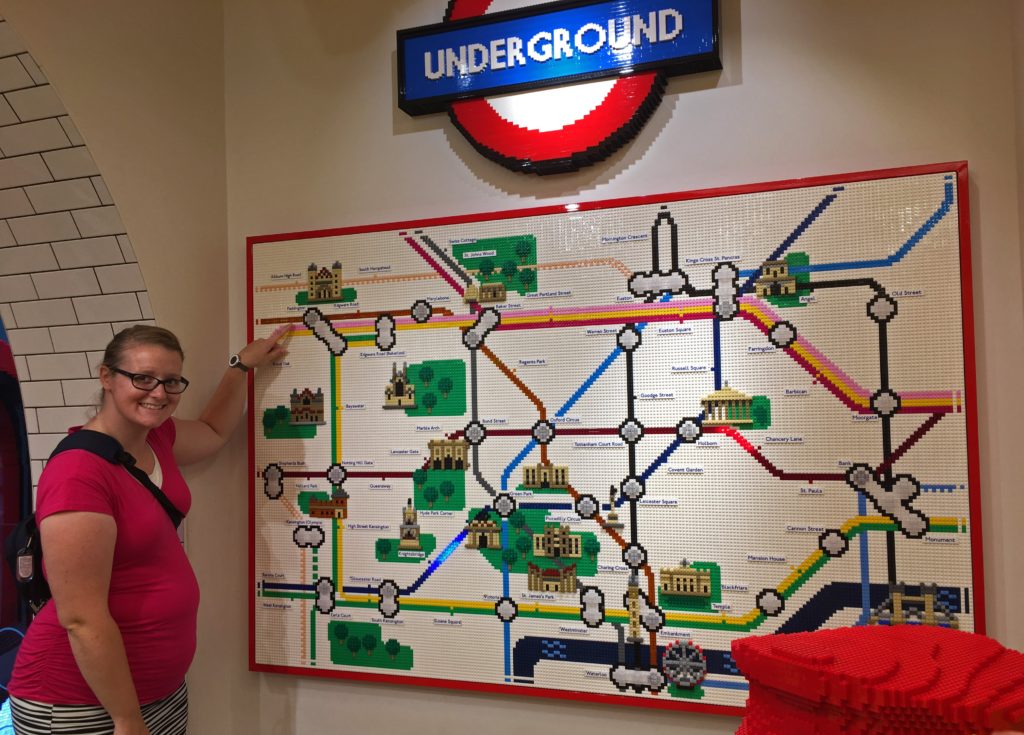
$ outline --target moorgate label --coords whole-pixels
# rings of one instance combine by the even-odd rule
[[[604,158],[637,133],[661,99],[666,76],[720,69],[717,0],[570,0],[486,15],[489,0],[452,0],[444,22],[398,32],[399,107],[412,116],[448,110],[455,124],[481,153],[515,170],[549,173],[574,170]],[[530,130],[500,116],[487,102],[486,97],[610,78],[615,80],[609,93],[594,109],[580,109],[580,117],[555,130]]]

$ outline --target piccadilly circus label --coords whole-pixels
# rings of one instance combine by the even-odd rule
[[[669,76],[720,69],[718,0],[562,0],[489,14],[493,0],[450,0],[443,22],[397,32],[398,107],[413,116],[447,111],[456,127],[482,155],[512,170],[541,174],[570,172],[603,160],[636,136],[660,102]]]

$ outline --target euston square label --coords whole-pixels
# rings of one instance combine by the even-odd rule
[[[432,25],[398,32],[399,107],[414,116],[441,111],[456,100],[656,70],[670,75],[722,68],[718,54],[718,21],[716,0],[570,0]]]

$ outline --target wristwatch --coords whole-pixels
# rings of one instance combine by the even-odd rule
[[[250,368],[241,361],[238,354],[234,354],[229,357],[228,363],[229,367],[237,368],[243,372],[248,372]]]

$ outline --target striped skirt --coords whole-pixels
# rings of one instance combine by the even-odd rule
[[[56,705],[18,699],[12,696],[10,700],[15,735],[50,735],[54,733],[69,735],[113,735],[113,722],[103,707],[86,705]],[[142,715],[151,735],[184,735],[187,729],[188,709],[187,689],[184,681],[179,688],[169,696],[141,707]]]

